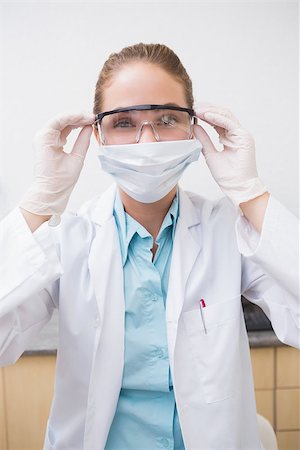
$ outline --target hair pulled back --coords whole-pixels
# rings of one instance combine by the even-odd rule
[[[188,107],[193,109],[194,101],[191,80],[179,58],[170,48],[162,44],[151,44],[139,43],[134,45],[125,47],[119,52],[111,54],[104,64],[98,78],[96,85],[93,110],[94,114],[102,112],[103,101],[105,88],[110,84],[116,72],[122,69],[122,67],[131,63],[143,61],[145,62],[154,64],[165,70],[165,71],[176,79],[183,87]]]

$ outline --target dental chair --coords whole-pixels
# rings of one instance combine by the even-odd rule
[[[259,414],[257,414],[257,418],[258,422],[260,439],[263,446],[264,450],[278,450],[277,441],[276,436],[271,424],[266,418]]]

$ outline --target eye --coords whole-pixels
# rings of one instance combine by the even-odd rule
[[[119,113],[112,116],[112,122],[111,126],[114,128],[130,128],[135,126],[133,119],[131,114],[125,113]]]
[[[114,128],[128,128],[134,126],[131,122],[130,119],[126,118],[124,119],[120,119],[113,124]]]
[[[174,115],[166,114],[160,118],[161,123],[164,125],[166,125],[173,126],[177,124],[177,119]]]

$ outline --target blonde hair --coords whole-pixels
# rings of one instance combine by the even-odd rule
[[[183,87],[188,107],[192,109],[194,105],[194,101],[191,80],[180,60],[176,54],[168,47],[162,44],[148,44],[140,43],[123,48],[120,52],[111,54],[104,64],[98,78],[96,85],[93,114],[101,113],[105,88],[111,81],[116,71],[120,70],[123,66],[133,62],[143,61],[157,65],[163,69],[177,80]]]

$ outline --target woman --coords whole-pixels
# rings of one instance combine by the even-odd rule
[[[254,139],[228,110],[211,105],[194,111],[191,81],[178,58],[168,47],[158,44],[136,44],[110,56],[104,65],[97,82],[93,115],[79,115],[58,117],[36,136],[37,160],[35,181],[20,203],[2,222],[4,261],[0,307],[1,365],[15,363],[26,347],[28,342],[50,319],[54,308],[59,308],[59,338],[55,392],[46,434],[44,449],[103,449],[116,450],[168,448],[173,449],[262,449],[258,432],[249,347],[241,303],[241,294],[260,306],[268,316],[279,339],[291,346],[299,346],[299,330],[297,326],[297,261],[292,249],[297,230],[296,218],[269,193],[256,174]],[[99,144],[99,158],[103,169],[112,175],[116,183],[99,198],[91,199],[76,215],[63,212],[80,173],[93,129]],[[178,180],[188,165],[198,159],[201,150],[214,178],[226,196],[220,200],[212,202],[178,187]],[[199,124],[199,118],[214,127],[224,145],[223,152],[217,152],[205,130]],[[70,156],[62,151],[70,130],[82,127]]]

